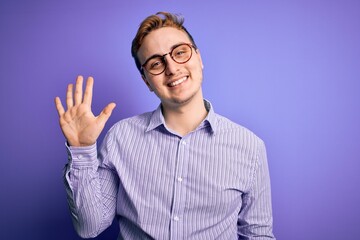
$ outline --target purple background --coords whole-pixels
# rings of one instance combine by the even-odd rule
[[[360,46],[360,0],[239,1],[213,1],[187,0],[177,1],[143,0],[122,1],[108,0],[97,1],[1,0],[0,5],[0,106],[1,113],[0,164],[0,207],[0,239],[78,239],[72,226],[62,181],[62,170],[66,160],[66,152],[53,101],[55,95],[64,99],[67,82],[73,82],[78,74],[95,76],[95,84],[93,112],[98,113],[111,100],[118,104],[105,130],[118,120],[156,108],[159,100],[147,90],[136,69],[130,54],[130,43],[142,18],[161,10],[182,13],[185,17],[185,24],[194,37],[202,53],[204,65],[204,92],[207,99],[211,100],[216,111],[249,128],[266,141],[271,175],[274,218],[274,231],[278,239],[302,240],[319,239],[358,239],[360,232]],[[118,226],[114,225],[97,239],[115,239]]]

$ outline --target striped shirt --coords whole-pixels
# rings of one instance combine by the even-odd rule
[[[272,217],[270,183],[265,147],[263,141],[250,131],[215,113],[210,103],[204,100],[208,113],[206,119],[193,131],[182,137],[166,127],[160,105],[155,111],[122,120],[110,128],[98,152],[96,145],[85,147],[68,147],[69,161],[65,169],[65,183],[74,226],[79,235],[83,237],[95,237],[110,225],[116,216],[120,230],[119,239],[274,239],[272,231]]]

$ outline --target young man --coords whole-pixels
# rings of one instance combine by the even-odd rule
[[[191,36],[183,26],[183,19],[168,13],[158,13],[147,18],[143,21],[132,44],[132,53],[143,80],[149,89],[157,95],[161,102],[160,106],[154,111],[120,121],[111,128],[97,152],[96,141],[116,104],[110,103],[97,118],[91,113],[93,78],[88,78],[84,94],[82,92],[83,77],[77,77],[74,95],[72,84],[68,86],[66,97],[67,112],[65,111],[58,96],[55,101],[60,118],[60,125],[68,144],[69,161],[65,170],[65,180],[69,204],[75,229],[81,237],[95,237],[108,227],[116,216],[120,228],[119,239],[274,239],[272,231],[272,215],[269,176],[265,148],[263,141],[246,129],[215,113],[210,103],[202,98],[202,70],[203,66],[200,52]]]

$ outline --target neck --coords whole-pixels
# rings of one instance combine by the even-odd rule
[[[174,106],[170,107],[162,103],[162,110],[165,120],[166,125],[172,130],[179,134],[179,135],[184,136],[190,132],[196,129],[200,124],[207,116],[207,111],[204,105],[203,99],[201,94],[201,96],[187,103],[181,104],[175,107]]]

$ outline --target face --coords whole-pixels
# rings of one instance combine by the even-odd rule
[[[181,64],[177,63],[171,58],[169,54],[165,56],[165,59],[167,66],[164,72],[158,75],[153,75],[145,70],[142,78],[151,91],[155,92],[162,102],[163,106],[175,107],[189,102],[195,99],[203,98],[202,96],[201,85],[203,76],[202,71],[203,67],[200,52],[192,47],[193,54],[188,62]],[[146,36],[138,52],[138,55],[141,65],[154,55],[163,55],[170,52],[174,47],[182,43],[191,43],[186,33],[175,28],[169,27],[164,27],[153,31]]]

